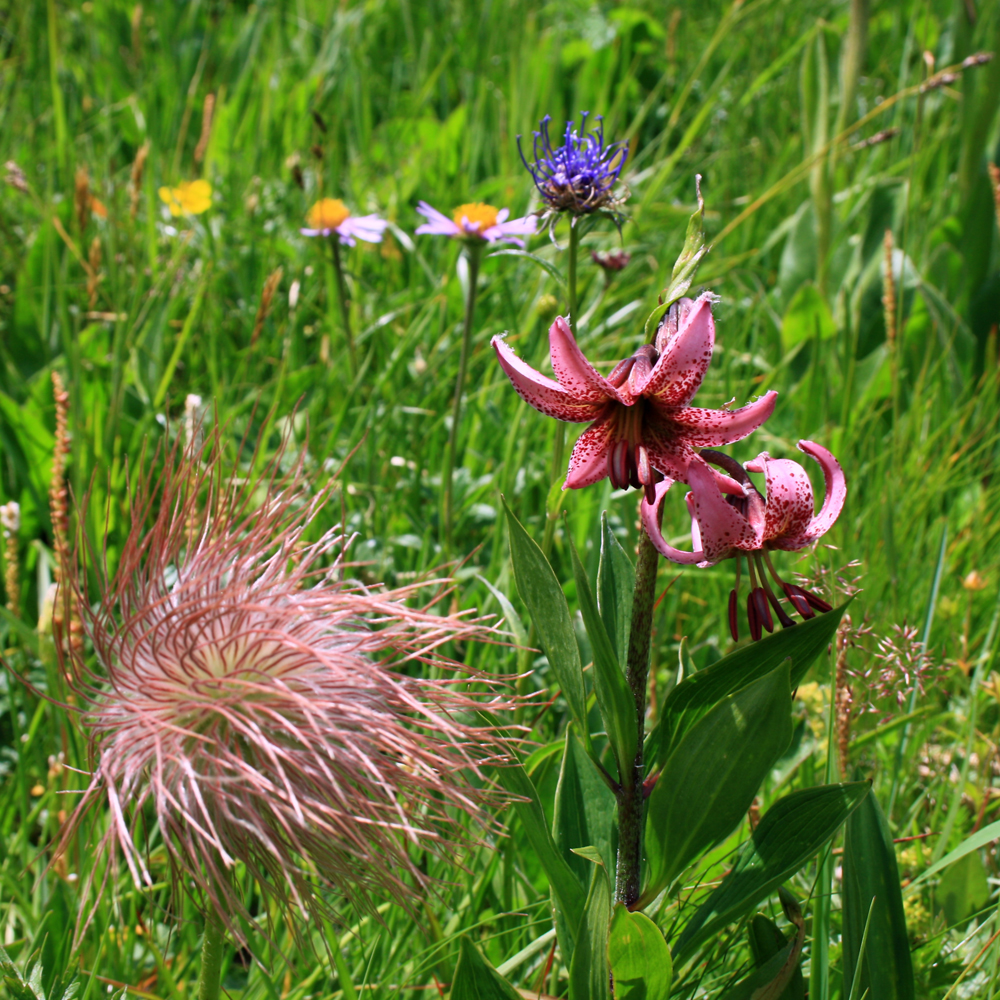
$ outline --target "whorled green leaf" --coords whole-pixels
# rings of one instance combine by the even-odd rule
[[[619,664],[625,663],[627,659],[635,583],[635,570],[631,560],[615,536],[609,525],[606,512],[601,513],[601,544],[598,574],[597,599],[599,608],[605,627],[617,653]]]
[[[781,952],[785,950],[790,943],[775,923],[763,914],[756,914],[751,921],[748,930],[749,942],[755,968],[759,969]],[[800,965],[796,964],[789,981],[777,1000],[805,1000],[805,984]]]
[[[761,819],[730,872],[695,913],[682,932],[674,950],[678,961],[684,961],[706,940],[717,934],[722,928],[740,918],[794,874],[829,840],[869,792],[870,782],[861,782],[812,787],[794,792],[778,800]]]
[[[759,641],[737,649],[710,666],[686,678],[671,691],[664,703],[657,723],[646,740],[644,755],[647,774],[661,766],[685,734],[721,700],[746,685],[770,673],[783,660],[790,660],[790,682],[793,688],[801,683],[813,662],[833,639],[847,603],[827,613],[765,637]]]
[[[885,817],[874,795],[868,795],[847,821],[843,859],[842,917],[843,926],[844,982],[852,983],[859,960],[866,922],[869,926],[867,944],[861,963],[861,987],[874,1000],[912,1000],[915,996],[914,978],[898,871],[893,842]]]
[[[638,743],[636,704],[618,660],[616,653],[599,612],[586,572],[580,561],[575,546],[570,539],[571,559],[581,613],[593,653],[594,681],[598,704],[608,737],[618,765],[618,779],[623,785],[634,781],[634,764]]]
[[[450,993],[451,1000],[521,1000],[520,995],[481,955],[467,936],[461,935],[459,942],[459,956]]]
[[[507,515],[512,562],[517,590],[528,611],[543,648],[571,712],[585,739],[589,739],[584,682],[579,652],[567,601],[553,570],[541,549],[527,533],[504,500],[503,504]]]
[[[669,757],[648,800],[644,840],[648,864],[647,884],[639,900],[640,906],[648,905],[695,858],[728,835],[743,817],[766,774],[789,745],[792,730],[789,667],[784,661],[775,670],[721,700],[687,731]]]
[[[621,903],[615,906],[610,929],[608,951],[615,1000],[667,1000],[672,980],[672,963],[670,950],[659,928],[642,913],[630,911]]]
[[[576,931],[576,941],[570,965],[569,988],[569,1000],[610,1000],[609,985],[608,942],[611,913],[611,897],[609,877],[603,864],[594,864],[585,908]]]

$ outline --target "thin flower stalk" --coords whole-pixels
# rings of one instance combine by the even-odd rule
[[[471,779],[486,764],[504,759],[505,745],[494,731],[460,721],[471,712],[509,708],[498,681],[473,674],[438,653],[443,644],[488,638],[484,622],[462,615],[441,615],[413,603],[430,583],[389,591],[345,581],[344,538],[334,530],[308,541],[327,494],[309,495],[300,461],[282,479],[276,459],[262,479],[228,487],[217,439],[190,457],[176,444],[157,483],[140,476],[130,502],[130,530],[113,575],[81,540],[63,575],[81,599],[92,571],[100,577],[100,601],[80,604],[97,666],[77,648],[60,652],[89,740],[94,773],[64,833],[67,837],[96,803],[107,802],[112,820],[98,847],[109,860],[104,878],[116,878],[120,856],[139,887],[156,881],[138,839],[147,815],[155,817],[177,885],[193,884],[207,912],[220,915],[230,933],[240,936],[236,918],[249,916],[229,874],[237,863],[281,906],[318,915],[327,912],[321,888],[334,888],[364,909],[382,894],[406,903],[427,890],[428,880],[413,851],[446,852],[467,835],[455,817],[463,813],[482,820],[485,795]],[[436,681],[410,676],[399,669],[413,660],[435,666]],[[192,517],[198,527],[193,545],[187,544]]]

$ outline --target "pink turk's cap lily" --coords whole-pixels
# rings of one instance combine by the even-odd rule
[[[458,721],[481,709],[502,710],[510,704],[495,696],[499,681],[471,674],[487,694],[475,696],[454,678],[428,679],[396,668],[413,660],[471,673],[434,652],[445,643],[487,638],[484,622],[413,605],[422,587],[385,590],[343,580],[343,537],[335,531],[306,541],[328,491],[310,496],[301,461],[282,476],[280,454],[262,476],[230,489],[218,439],[185,455],[175,444],[159,484],[136,476],[139,488],[131,500],[131,528],[113,578],[104,581],[96,606],[87,599],[87,567],[104,565],[84,545],[66,559],[67,602],[75,598],[98,665],[94,669],[80,644],[57,643],[90,742],[94,773],[64,836],[99,799],[108,802],[110,821],[101,843],[115,870],[121,853],[137,885],[153,884],[138,837],[151,815],[156,821],[179,886],[192,880],[238,938],[246,910],[225,871],[239,861],[275,901],[325,915],[324,886],[371,910],[380,892],[406,902],[427,889],[413,846],[439,853],[464,836],[457,812],[484,819],[487,798],[467,776],[503,758],[505,744],[497,732]],[[262,507],[255,500],[261,487],[267,492]]]
[[[571,457],[564,488],[583,488],[609,476],[615,488],[642,487],[651,503],[656,485],[665,479],[687,482],[688,468],[698,449],[739,441],[757,429],[772,414],[777,394],[773,391],[737,410],[714,410],[688,406],[700,386],[710,362],[714,344],[714,325],[708,293],[695,300],[683,299],[670,308],[653,345],[645,345],[615,367],[607,378],[600,375],[581,352],[564,317],[558,317],[549,330],[551,364],[557,380],[548,378],[519,359],[499,335],[491,340],[501,365],[522,398],[541,413],[569,422],[591,422],[591,426],[578,438]],[[743,488],[725,474],[713,473],[718,487],[743,496]]]
[[[304,235],[312,237],[319,236],[328,237],[335,232],[338,236],[341,244],[354,247],[357,239],[373,243],[380,242],[389,223],[375,214],[363,216],[352,216],[342,201],[338,199],[325,198],[313,204],[306,216],[310,228],[303,228],[299,231]]]
[[[751,579],[747,608],[752,638],[759,639],[763,630],[772,631],[771,606],[784,628],[794,623],[781,605],[767,578],[770,574],[795,610],[804,618],[813,617],[815,611],[830,611],[830,605],[814,594],[782,580],[775,571],[768,553],[772,549],[798,550],[815,541],[832,528],[846,500],[846,483],[842,468],[830,451],[813,442],[802,440],[797,447],[818,461],[825,478],[825,496],[820,510],[816,513],[812,485],[804,468],[794,461],[773,459],[765,452],[746,464],[745,470],[765,475],[766,500],[758,491],[743,468],[726,454],[705,450],[689,464],[688,482],[692,489],[685,497],[691,518],[692,551],[679,550],[665,541],[660,527],[663,500],[671,484],[657,483],[652,501],[644,498],[640,511],[643,527],[658,551],[673,562],[707,567],[727,558],[737,559],[737,590],[741,555],[746,555]],[[724,496],[707,461],[722,466],[742,488],[742,496]],[[738,638],[736,619],[736,589],[730,597],[729,619],[734,640]]]
[[[523,248],[524,242],[517,237],[535,234],[537,221],[531,216],[508,220],[509,208],[498,209],[485,203],[472,203],[459,206],[450,219],[424,201],[418,203],[417,211],[429,221],[416,227],[415,234],[445,235],[450,237],[485,241],[491,243],[500,241],[509,242]]]

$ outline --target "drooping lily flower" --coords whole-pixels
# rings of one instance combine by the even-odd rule
[[[456,208],[450,219],[424,201],[420,201],[416,210],[429,221],[417,227],[415,234],[443,235],[475,242],[483,241],[491,243],[502,241],[513,243],[520,247],[525,244],[517,237],[535,234],[536,220],[530,216],[509,220],[509,208],[498,209],[486,203],[474,203],[464,204]]]
[[[615,488],[644,488],[649,502],[654,500],[654,487],[667,479],[687,482],[688,468],[698,449],[739,441],[760,426],[772,413],[777,393],[770,391],[759,399],[737,410],[715,410],[689,406],[708,368],[714,344],[714,325],[708,293],[695,300],[682,299],[668,311],[652,345],[645,345],[615,367],[607,378],[600,375],[581,352],[564,317],[558,317],[550,329],[550,354],[556,381],[538,372],[518,358],[499,335],[491,340],[503,369],[522,398],[540,412],[568,422],[592,422],[573,448],[564,488],[584,488],[608,476]],[[742,495],[742,487],[725,475],[717,475],[718,487]]]
[[[338,236],[341,244],[353,247],[357,238],[372,243],[380,243],[388,223],[377,215],[353,216],[341,199],[325,198],[313,204],[305,217],[309,227],[299,230],[303,235],[328,237],[335,232]]]
[[[567,211],[575,215],[587,214],[609,205],[615,200],[613,191],[629,152],[627,141],[604,145],[603,120],[598,115],[596,129],[588,135],[587,128],[588,112],[582,112],[580,132],[576,132],[574,120],[566,123],[563,146],[553,148],[549,135],[550,115],[541,119],[539,131],[534,132],[533,148],[534,164],[527,161],[518,135],[518,149],[526,169],[531,173],[538,191],[548,206],[556,212]]]
[[[782,590],[794,610],[805,619],[830,609],[830,605],[814,594],[779,578],[770,558],[770,549],[798,550],[817,540],[834,525],[846,499],[846,482],[842,468],[831,452],[812,441],[799,441],[798,448],[818,461],[825,477],[825,495],[819,512],[815,511],[813,489],[805,469],[795,461],[771,458],[765,451],[743,468],[728,455],[706,450],[688,466],[688,482],[692,490],[685,496],[691,517],[692,551],[679,550],[665,542],[660,526],[662,504],[670,483],[657,484],[652,501],[646,498],[640,507],[643,526],[659,553],[676,563],[709,566],[728,558],[736,558],[737,580],[729,602],[729,623],[734,640],[738,639],[737,600],[741,556],[746,554],[751,582],[747,610],[752,639],[760,639],[763,630],[774,631],[769,605],[785,628],[795,623],[783,608],[768,580],[769,574]],[[715,474],[706,462],[718,465],[743,487],[743,496],[722,496]],[[746,470],[764,474],[766,499],[751,481]]]

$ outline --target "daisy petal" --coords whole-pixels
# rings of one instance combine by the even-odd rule
[[[417,227],[414,232],[419,235],[424,234],[453,236],[460,235],[462,231],[457,224],[424,201],[420,201],[417,207],[417,212],[427,218],[428,222]]]

